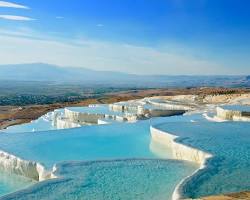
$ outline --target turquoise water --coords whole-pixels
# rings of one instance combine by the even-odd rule
[[[170,200],[175,186],[180,180],[195,170],[196,166],[189,163],[171,160],[117,160],[115,161],[85,162],[79,162],[63,163],[58,166],[59,172],[56,174],[64,178],[57,180],[51,180],[37,185],[23,192],[1,198],[3,200],[12,200],[10,199],[27,200],[33,199],[46,200],[50,199],[57,200],[70,200],[74,199],[83,200],[99,200],[103,199],[108,200],[134,199],[147,200]]]
[[[0,149],[6,151],[24,159],[42,162],[47,168],[51,168],[54,164],[58,164],[58,175],[63,178],[37,184],[27,190],[9,196],[3,199],[126,199],[166,199],[170,199],[174,188],[180,180],[193,172],[198,167],[190,163],[170,160],[158,160],[162,158],[171,158],[171,150],[151,141],[150,130],[150,125],[155,125],[159,128],[180,136],[178,141],[190,146],[209,152],[216,156],[207,162],[209,167],[202,171],[185,185],[185,197],[197,197],[209,195],[250,189],[250,176],[249,172],[250,160],[249,152],[250,148],[250,123],[234,122],[219,123],[209,122],[198,112],[192,115],[176,116],[164,118],[155,118],[134,123],[120,123],[105,125],[84,126],[79,128],[59,130],[53,130],[37,132],[13,133],[0,134]],[[79,162],[72,162],[74,160]]]
[[[245,112],[243,111],[250,112],[250,106],[244,105],[225,105],[227,106],[222,106],[222,108],[229,110],[240,111],[242,111]]]
[[[182,122],[177,123],[173,122],[155,126],[158,128],[174,134],[180,136],[180,137],[177,141],[185,144],[208,152],[214,155],[214,157],[208,161],[208,167],[198,175],[187,183],[185,187],[186,193],[186,197],[197,197],[215,194],[235,192],[243,190],[250,190],[250,156],[249,152],[250,148],[250,123],[238,122],[225,122],[221,123],[205,122],[190,123]]]
[[[38,161],[49,167],[58,162],[69,160],[93,160],[106,159],[129,158],[157,158],[149,149],[150,139],[149,121],[141,121],[134,124],[126,124],[124,123],[108,125],[84,126],[80,128],[68,129],[44,132],[24,133],[0,134],[0,149],[6,151],[24,159],[29,160]]]
[[[104,195],[105,199],[127,199],[126,196],[133,198],[148,199],[169,199],[176,184],[185,176],[193,171],[196,166],[184,162],[166,161],[158,161],[157,159],[171,157],[170,151],[161,155],[153,153],[150,149],[150,143],[151,139],[149,129],[151,121],[147,120],[131,124],[124,123],[100,126],[86,126],[79,128],[51,131],[3,134],[0,135],[0,149],[6,151],[24,159],[36,161],[43,163],[46,167],[50,168],[55,164],[63,161],[80,160],[107,160],[134,158],[141,159],[150,158],[155,160],[146,161],[146,160],[139,161],[135,160],[126,161],[94,162],[90,165],[81,164],[77,169],[68,164],[67,173],[61,172],[59,174],[66,177],[62,181],[43,183],[33,186],[36,188],[41,188],[41,191],[33,188],[31,194],[27,196],[22,193],[16,199],[47,199],[48,191],[53,190],[54,197],[50,196],[53,199],[100,199],[100,195]],[[153,119],[161,122],[163,118]],[[83,189],[78,190],[79,183]],[[65,170],[65,167],[58,167]],[[118,183],[121,187],[116,187]],[[60,192],[64,189],[64,193]],[[65,194],[67,198],[63,198]],[[64,188],[67,184],[67,189]]]
[[[29,186],[35,183],[35,182],[27,178],[13,174],[8,173],[5,171],[0,170],[0,194],[3,195],[19,190]]]
[[[158,156],[151,152],[150,147],[151,138],[150,133],[150,124],[175,121],[206,120],[199,115],[187,115],[182,117],[178,116],[166,118],[156,118],[151,120],[139,121],[136,123],[121,123],[106,125],[101,125],[85,126],[78,128],[58,130],[49,131],[20,133],[4,134],[0,134],[0,149],[27,160],[39,161],[48,167],[52,167],[53,164],[63,161],[70,160],[91,160],[106,159],[129,158],[157,158]],[[170,153],[165,153],[166,157],[170,157]]]
[[[91,168],[87,167],[83,164],[78,170],[72,168],[73,174],[70,173],[70,163],[68,169],[69,174],[62,173],[62,176],[71,176],[84,177],[88,176],[89,182],[81,182],[84,186],[85,190],[83,190],[84,199],[98,199],[100,184],[102,187],[101,194],[110,195],[110,199],[120,198],[125,199],[125,195],[129,195],[133,199],[136,195],[142,199],[159,199],[168,199],[172,194],[173,189],[182,178],[193,171],[196,166],[189,163],[170,161],[158,161],[159,158],[167,158],[171,157],[171,151],[165,148],[161,149],[156,153],[150,149],[151,141],[150,130],[149,128],[151,123],[176,120],[190,120],[190,116],[180,118],[176,117],[164,118],[158,118],[150,120],[140,121],[136,123],[120,123],[100,126],[87,126],[71,129],[43,131],[39,132],[13,133],[0,134],[0,149],[15,155],[26,160],[30,160],[37,161],[44,164],[47,168],[51,168],[55,164],[64,161],[71,163],[72,160],[85,161],[93,161],[110,160],[107,170],[105,170],[106,162],[99,162],[95,166],[94,161]],[[45,184],[46,188],[42,187],[42,190],[55,190],[55,196],[60,195],[60,192],[56,192],[55,187],[60,191],[68,185],[67,189],[64,194],[75,194],[77,199],[82,199],[82,192],[77,197],[77,190],[75,187],[79,184],[78,180],[70,178],[71,183],[67,184],[66,180],[61,181],[57,180],[60,185],[48,184],[43,183],[33,186],[38,188]],[[27,196],[23,194],[16,199],[31,199],[47,199],[45,193],[36,194],[37,190],[33,188],[32,193],[36,195]],[[116,168],[117,163],[111,160],[122,159],[127,159],[129,158],[144,159],[146,158],[155,159],[150,161],[123,161],[120,167]],[[100,172],[97,180],[95,175]],[[115,187],[119,184],[125,187]],[[105,178],[98,183],[102,176]],[[137,184],[139,181],[142,185]],[[68,197],[68,199],[76,199]]]

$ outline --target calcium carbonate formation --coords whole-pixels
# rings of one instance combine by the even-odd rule
[[[105,124],[113,122],[134,122],[138,120],[147,119],[153,117],[163,117],[176,115],[180,115],[184,113],[191,108],[183,104],[177,104],[175,103],[171,105],[170,102],[160,102],[155,103],[148,98],[140,100],[134,100],[126,102],[120,102],[112,104],[106,105],[90,105],[87,107],[70,107],[64,109],[64,115],[55,116],[54,121],[57,128],[69,128],[78,127],[82,125],[101,124]]]
[[[201,108],[194,103],[188,103],[184,101],[176,100],[171,101],[163,98],[147,98],[139,100],[135,100],[124,102],[120,102],[108,105],[91,105],[87,107],[69,107],[43,116],[44,120],[45,121],[52,124],[57,129],[75,128],[87,125],[100,125],[117,123],[122,122],[136,122],[137,120],[148,119],[152,117],[164,117],[168,116],[181,115],[186,112],[193,113],[195,116],[195,112]],[[158,128],[157,126],[151,125],[150,127],[151,137],[152,141],[166,146],[172,150],[172,157],[175,159],[193,162],[199,165],[199,168],[192,174],[181,181],[175,189],[173,196],[173,200],[178,200],[183,198],[183,190],[188,181],[195,177],[202,169],[206,168],[208,164],[208,160],[213,159],[213,155],[205,151],[189,146],[177,141],[178,137],[170,132]],[[41,164],[37,162],[29,161],[20,158],[4,151],[0,151],[0,167],[6,171],[27,177],[37,181],[41,181],[57,177],[53,174],[57,169],[48,170]],[[223,122],[225,120],[246,121],[250,121],[250,110],[248,106],[234,106],[221,106],[216,108],[216,116],[212,117],[206,112],[202,114],[199,115],[209,121]],[[196,121],[192,119],[189,123],[195,123]],[[152,145],[150,148],[154,148]]]
[[[196,163],[199,165],[199,169],[198,169],[191,175],[182,180],[175,189],[174,194],[173,192],[172,200],[181,200],[182,198],[183,192],[183,188],[182,188],[188,180],[192,177],[200,170],[206,167],[206,163],[207,159],[211,158],[213,156],[211,154],[188,146],[180,143],[176,142],[176,139],[179,137],[165,131],[160,130],[155,127],[151,126],[150,129],[152,140],[161,144],[168,146],[172,150],[172,154],[174,159],[189,161]]]
[[[232,105],[229,105],[225,106],[217,107],[216,112],[217,110],[217,117],[218,117],[225,120],[242,121],[250,121],[250,106],[246,106]]]

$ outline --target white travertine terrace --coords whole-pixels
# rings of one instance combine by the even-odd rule
[[[166,145],[172,149],[173,157],[174,158],[180,160],[184,160],[194,162],[200,165],[204,164],[204,160],[212,156],[211,155],[211,154],[205,152],[185,145],[177,142],[174,140],[179,137],[174,135],[165,131],[163,131],[151,126],[150,128],[151,134],[153,140]]]
[[[133,100],[129,101],[123,102],[120,102],[112,104],[109,105],[110,110],[112,110],[118,112],[132,112],[138,114],[140,114],[140,111],[138,111],[142,108],[142,104],[137,101]]]
[[[65,108],[65,118],[68,118],[70,121],[75,122],[83,122],[87,123],[96,124],[98,123],[98,119],[105,118],[105,115],[103,114],[96,114],[84,113],[73,111],[67,108]]]
[[[185,110],[178,110],[172,109],[174,110],[170,109],[169,110],[165,109],[149,109],[149,116],[152,117],[160,117],[160,116],[162,117],[176,115],[180,115],[185,113]]]
[[[148,98],[147,102],[148,101],[151,104],[155,106],[161,107],[166,109],[173,110],[185,110],[185,111],[189,110],[193,110],[195,105],[191,106],[192,105],[181,102],[175,101],[176,102],[172,101],[165,100],[161,102],[159,102],[155,101],[155,98]]]
[[[187,108],[185,105],[179,105],[169,104],[157,102],[152,101],[151,98],[144,98],[146,99],[138,100],[134,101],[136,100],[125,102],[121,102],[108,105],[110,109],[114,111],[129,112],[133,112],[138,116],[152,117],[167,116],[182,114],[186,111],[190,109],[190,107]]]
[[[55,120],[57,121],[53,124],[55,125],[57,129],[64,129],[71,128],[80,127],[81,125],[77,123],[71,121],[66,118],[61,117],[57,117]]]
[[[0,151],[0,168],[9,172],[26,177],[32,179],[36,181],[42,181],[53,177],[51,175],[52,173],[46,170],[44,166],[39,163],[31,161],[27,161],[22,159],[3,151]]]
[[[54,122],[57,128],[69,128],[78,127],[84,124],[108,124],[113,122],[111,121],[135,121],[139,119],[143,116],[145,117],[166,116],[181,114],[189,109],[183,104],[171,104],[165,100],[162,102],[153,101],[149,99],[140,100],[110,104],[109,107],[112,111],[124,112],[124,114],[116,114],[112,112],[108,114],[102,113],[103,114],[82,112],[65,108],[65,116],[54,116]],[[201,167],[192,174],[184,179],[182,181],[176,188],[172,197],[173,200],[178,200],[182,199],[183,189],[188,180],[195,177],[200,171],[208,165],[207,160],[213,156],[208,153],[192,147],[182,144],[177,141],[178,136],[158,129],[152,126],[150,128],[152,140],[158,143],[160,143],[172,149],[173,158],[180,160],[190,161],[198,164]],[[6,152],[0,151],[0,167],[13,173],[27,177],[37,181],[40,181],[55,177],[53,173],[54,169],[50,172],[46,170],[44,166],[39,163],[23,160]],[[213,117],[209,117],[206,113],[202,116],[211,121],[216,121],[233,120],[250,121],[249,117],[245,116],[243,111],[228,110],[217,106],[217,116]],[[193,110],[190,106],[189,110]]]
[[[171,107],[169,102],[167,107],[166,102],[162,103],[159,103],[159,105],[154,105],[149,102],[150,98],[146,98],[144,99],[136,100],[132,100],[125,102],[120,102],[112,104],[106,105],[89,105],[88,107],[70,108],[64,108],[64,116],[60,113],[55,113],[53,116],[54,126],[60,129],[63,128],[69,128],[78,127],[82,125],[91,124],[99,124],[106,123],[105,119],[111,121],[128,122],[134,122],[141,119],[147,119],[151,117],[163,117],[167,116],[180,115],[186,112],[187,108],[183,103],[183,106],[180,102],[176,108],[175,103]]]
[[[110,122],[104,119],[98,119],[98,125],[110,124]]]
[[[233,121],[241,121],[250,122],[250,116],[248,117],[242,116],[238,117],[240,116],[233,116]]]
[[[216,108],[217,116],[217,117],[225,120],[242,121],[250,121],[250,112],[248,111],[246,111],[226,109],[222,107],[218,107]]]
[[[109,109],[115,112],[101,113],[89,112],[85,110],[81,111],[65,108],[64,116],[56,112],[52,115],[55,127],[62,129],[78,127],[84,124],[108,124],[111,120],[120,121],[135,121],[139,119],[160,116],[168,116],[182,114],[187,110],[191,110],[191,108],[181,103],[172,103],[169,101],[153,101],[149,98],[146,99],[110,104]],[[24,176],[32,179],[38,181],[54,178],[53,170],[49,172],[39,163],[23,160],[15,156],[2,151],[0,153],[0,167],[16,174]],[[194,162],[198,164],[202,167],[204,164],[207,158],[211,157],[211,155],[197,149],[175,142],[176,136],[159,130],[151,126],[151,134],[153,140],[164,144],[173,149],[173,157],[180,160],[185,160]],[[180,188],[184,181],[177,188],[173,196],[176,199],[180,199]],[[91,109],[95,110],[95,105]],[[116,116],[116,110],[118,112]]]
[[[144,115],[149,114],[152,116],[162,116],[162,115],[166,116],[178,114],[182,114],[184,111],[177,110],[157,109],[152,108],[149,104],[146,108],[142,106],[146,103],[139,104],[135,107],[131,107],[127,106],[128,110],[132,109],[131,112],[117,113],[111,112],[99,114],[94,112],[89,113],[84,111],[79,113],[77,110],[72,110],[65,108],[64,116],[60,112],[55,112],[50,116],[55,127],[62,129],[65,128],[69,128],[78,127],[83,124],[89,123],[90,124],[107,124],[107,122],[112,120],[119,121],[135,121],[139,119]],[[47,179],[54,178],[53,171],[47,171],[43,165],[37,162],[24,160],[18,157],[3,151],[0,151],[0,168],[12,173],[26,177],[32,179],[36,181],[42,181]],[[137,113],[134,112],[133,108],[136,108]]]
[[[208,153],[191,147],[180,143],[176,142],[176,139],[179,137],[165,131],[160,130],[152,126],[151,125],[150,129],[152,140],[153,140],[161,144],[163,144],[171,148],[173,156],[174,159],[189,161],[197,163],[200,167],[192,174],[181,181],[175,189],[175,190],[172,196],[172,200],[178,200],[182,199],[182,188],[189,179],[197,174],[197,172],[206,167],[207,158],[208,159],[212,157],[212,155]]]
[[[106,119],[118,121],[136,121],[138,118],[138,116],[132,113],[125,113],[122,115],[119,114],[121,113],[91,113],[83,111],[76,111],[65,108],[65,118],[72,122],[73,122],[81,124],[98,124],[98,120],[101,119]],[[94,107],[93,110],[95,109]]]
[[[219,118],[220,117],[216,116],[211,117],[206,114],[208,113],[203,113],[203,115],[208,121],[217,122],[223,122],[227,121],[227,120]]]
[[[65,110],[63,119],[68,121],[74,123],[73,126],[77,124],[98,124],[98,120],[105,120],[105,119],[117,121],[123,121],[134,122],[140,119],[146,119],[152,117],[165,116],[169,116],[183,114],[185,111],[185,109],[176,109],[160,107],[155,106],[150,104],[144,100],[137,100],[125,102],[121,102],[108,105],[110,112],[106,113],[90,112],[83,110],[84,111],[73,110],[69,108],[65,108]],[[60,121],[62,119],[59,119],[59,122],[62,126],[69,127],[72,125]],[[93,106],[93,110],[95,109]]]

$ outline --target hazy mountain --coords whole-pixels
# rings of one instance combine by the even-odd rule
[[[59,66],[40,63],[34,63],[32,64],[2,65],[0,65],[0,81],[6,80],[13,81],[44,81],[64,83],[69,82],[76,82],[92,84],[93,83],[99,83],[115,85],[126,85],[142,87],[184,87],[207,86],[245,86],[249,86],[249,81],[245,81],[250,77],[238,76],[176,76],[158,75],[146,76],[129,74],[111,71],[97,71],[85,68],[63,67],[59,67]]]
[[[27,64],[7,65],[0,65],[0,78],[1,80],[36,81],[91,81],[118,80],[131,78],[135,76],[123,73],[116,72],[102,71],[97,71],[89,69],[84,68],[64,67],[59,67],[59,66],[40,63],[35,63],[31,64]]]

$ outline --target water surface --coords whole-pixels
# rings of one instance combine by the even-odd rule
[[[194,123],[180,122],[178,123],[174,122],[170,123],[162,124],[155,127],[181,137],[176,141],[210,153],[215,156],[208,163],[208,167],[197,176],[189,181],[185,188],[186,190],[186,197],[197,197],[223,193],[237,192],[243,190],[250,190],[250,153],[249,155],[250,147],[250,123],[242,122],[224,122],[220,123],[210,122],[198,122]]]
[[[6,172],[7,171],[0,170],[0,195],[4,195],[27,187],[35,183],[33,180],[26,178],[22,176],[17,175]]]
[[[103,199],[108,200],[125,200],[129,199],[152,200],[170,200],[176,184],[183,178],[194,171],[197,166],[190,163],[172,160],[145,160],[120,160],[110,161],[88,162],[68,162],[60,164],[59,163],[57,175],[61,176],[62,178],[58,180],[50,180],[32,187],[28,190],[4,197],[0,200],[10,200],[12,199],[25,200],[37,199],[42,200],[47,200],[51,199],[56,200],[71,200],[75,199],[80,200],[99,200]]]

